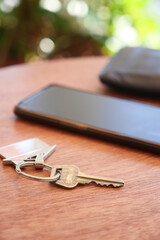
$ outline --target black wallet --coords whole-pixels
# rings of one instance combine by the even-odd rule
[[[126,90],[133,90],[154,93],[160,93],[160,50],[151,49],[147,48],[135,47],[125,47],[118,52],[102,70],[99,76],[102,82],[110,86]]]

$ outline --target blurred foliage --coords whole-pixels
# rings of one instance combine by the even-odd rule
[[[103,54],[110,55],[116,52],[117,50],[126,45],[134,46],[141,45],[156,48],[160,48],[160,39],[159,24],[160,26],[159,11],[160,5],[158,0],[98,0],[39,0],[0,0],[0,66],[8,65],[15,63],[33,61],[40,58],[64,57],[88,55],[99,55]]]

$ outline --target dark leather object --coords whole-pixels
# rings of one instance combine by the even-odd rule
[[[118,88],[123,89],[134,90],[146,92],[156,93],[160,93],[160,50],[151,49],[147,48],[133,47],[125,47],[118,52],[102,70],[99,76],[102,82],[109,85],[109,86]]]

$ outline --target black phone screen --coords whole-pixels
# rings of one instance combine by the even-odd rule
[[[37,119],[41,116],[55,120],[55,119],[61,123],[70,122],[74,127],[79,125],[89,130],[95,129],[101,133],[109,132],[111,134],[127,137],[150,143],[160,144],[160,108],[153,106],[133,101],[107,96],[100,95],[96,94],[55,85],[49,85],[49,86],[34,94],[28,98],[22,101],[16,106],[15,111],[17,114],[25,116],[25,112],[35,115]]]

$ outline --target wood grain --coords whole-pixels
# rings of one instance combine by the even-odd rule
[[[16,117],[13,112],[14,105],[28,95],[51,83],[56,83],[75,88],[108,95],[112,95],[124,98],[128,98],[146,102],[155,105],[160,106],[159,100],[127,95],[112,91],[100,83],[98,77],[98,73],[108,60],[104,57],[96,57],[94,58],[85,58],[49,61],[32,64],[9,67],[0,70],[0,78],[1,82],[0,93],[1,98],[0,111],[0,147],[15,142],[34,137],[38,137],[50,144],[57,144],[57,151],[47,161],[47,163],[54,164],[74,164],[80,167],[81,171],[91,174],[121,178],[125,181],[125,186],[119,189],[100,187],[94,185],[86,186],[80,186],[72,190],[67,190],[45,182],[38,182],[29,180],[16,173],[14,168],[10,166],[3,166],[2,161],[0,165],[0,240],[7,240],[34,239],[38,240],[45,239],[49,240],[58,239],[82,240],[91,239],[95,240],[102,239],[116,240],[120,239],[129,240],[160,240],[160,162],[159,155],[85,136],[80,134],[30,122],[25,121]]]

